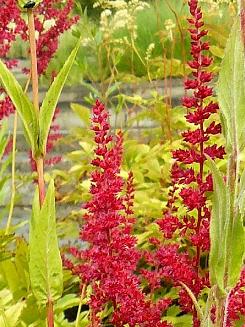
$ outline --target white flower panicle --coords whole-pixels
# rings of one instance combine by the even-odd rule
[[[95,3],[93,7],[100,7],[104,9],[101,14],[100,21],[100,29],[103,34],[104,39],[108,39],[114,32],[120,29],[125,28],[129,31],[132,38],[135,39],[137,38],[137,30],[136,17],[138,12],[150,7],[149,4],[144,1],[136,0],[131,0],[127,2],[123,0],[113,0],[115,1],[107,0],[100,0]]]

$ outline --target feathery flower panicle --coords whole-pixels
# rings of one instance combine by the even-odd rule
[[[60,35],[61,35],[75,24],[76,24],[79,18],[78,16],[72,16],[72,10],[74,6],[74,0],[69,0],[65,1],[61,6],[61,0],[43,0],[37,7],[35,11],[36,15],[35,20],[35,27],[39,34],[37,42],[38,75],[41,75],[45,72],[50,61],[53,57],[58,48],[58,43]],[[52,20],[52,25],[47,29],[46,21]]]
[[[172,187],[169,194],[169,200],[166,208],[163,213],[163,218],[157,221],[166,239],[178,240],[178,245],[184,237],[184,244],[189,243],[189,246],[182,246],[170,244],[156,246],[156,251],[148,261],[153,261],[159,277],[172,282],[176,286],[180,286],[180,282],[185,283],[197,298],[203,288],[209,285],[207,272],[200,267],[200,260],[202,253],[207,256],[209,248],[209,233],[210,211],[207,199],[207,192],[211,192],[213,188],[211,175],[204,173],[204,165],[207,155],[214,159],[223,159],[225,152],[224,147],[214,144],[210,145],[213,136],[221,133],[221,125],[212,121],[212,117],[219,109],[218,104],[212,100],[213,90],[209,83],[214,79],[209,69],[213,59],[207,55],[209,44],[203,40],[209,31],[204,29],[204,23],[202,17],[202,12],[197,0],[188,0],[191,17],[188,21],[190,25],[189,31],[191,39],[191,50],[192,60],[187,63],[192,71],[192,76],[185,81],[185,89],[192,91],[192,94],[183,98],[183,104],[187,109],[186,119],[193,127],[182,133],[183,140],[186,144],[186,149],[180,149],[173,151],[173,157],[175,161],[171,169]],[[200,326],[193,303],[185,289],[181,289],[179,293],[179,304],[183,311],[193,313],[193,326]],[[185,211],[184,216],[178,213],[177,201],[183,204]],[[188,250],[190,245],[194,246],[195,254]]]
[[[7,0],[5,1],[1,1],[0,10],[0,58],[5,59],[7,54],[9,51],[13,42],[16,40],[17,36],[21,37],[23,41],[27,41],[27,27],[25,22],[22,18],[16,0]],[[0,88],[0,94],[1,98],[0,103],[0,120],[5,118],[14,113],[14,107],[10,99],[6,94],[3,88]],[[9,69],[16,66],[18,62],[14,61],[4,60]]]
[[[140,288],[140,279],[134,274],[140,255],[136,247],[136,239],[132,234],[132,218],[128,218],[133,214],[133,176],[130,172],[127,184],[127,196],[121,195],[124,185],[123,179],[119,176],[122,157],[122,144],[123,140],[121,131],[116,136],[110,135],[110,127],[108,119],[108,113],[98,100],[93,108],[92,129],[95,134],[95,158],[92,162],[95,169],[91,175],[92,184],[90,191],[92,198],[85,206],[87,213],[84,217],[85,223],[80,232],[80,239],[87,242],[88,246],[84,251],[71,247],[70,252],[79,262],[75,264],[68,260],[64,260],[65,265],[81,278],[81,282],[92,285],[93,292],[89,303],[93,319],[99,326],[100,322],[97,314],[103,310],[106,304],[110,304],[114,307],[111,322],[114,326],[122,326],[126,324],[130,326],[159,327],[166,327],[170,325],[161,321],[162,312],[167,309],[171,301],[164,299],[154,303],[146,299]]]

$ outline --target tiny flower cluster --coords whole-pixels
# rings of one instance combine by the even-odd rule
[[[92,185],[90,191],[92,198],[84,207],[89,211],[84,217],[85,223],[81,230],[80,237],[81,241],[87,242],[88,246],[84,251],[72,247],[69,252],[80,261],[75,265],[69,259],[64,260],[65,265],[81,278],[82,283],[91,284],[93,290],[89,304],[92,312],[92,325],[100,326],[99,314],[109,303],[113,308],[113,313],[111,319],[113,326],[123,327],[126,323],[130,326],[159,327],[171,326],[161,320],[162,312],[166,310],[171,303],[170,299],[162,299],[155,303],[145,297],[140,288],[140,281],[135,272],[140,255],[136,247],[136,238],[132,235],[133,219],[131,218],[134,193],[132,172],[129,175],[126,196],[121,195],[124,184],[123,180],[119,175],[122,157],[122,132],[118,133],[115,137],[110,134],[110,126],[108,120],[108,114],[103,105],[98,100],[93,108],[92,129],[95,134],[96,147],[95,152],[96,156],[92,163],[95,168],[91,176]]]

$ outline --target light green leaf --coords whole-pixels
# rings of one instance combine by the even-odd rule
[[[30,255],[30,260],[29,264],[30,276],[32,290],[38,302],[46,304],[48,300],[55,301],[61,297],[63,288],[63,284],[62,263],[59,250],[56,229],[55,211],[54,182],[51,180],[44,203],[41,209],[39,207],[37,192],[35,195],[33,205],[33,214],[30,231],[30,243],[29,247]]]
[[[78,51],[80,46],[81,40],[79,39],[75,47],[66,61],[64,65],[50,87],[44,98],[40,111],[40,118],[39,122],[40,126],[40,150],[42,154],[46,154],[46,148],[47,140],[55,110],[61,93],[71,68],[75,60]]]
[[[19,302],[7,308],[4,311],[0,310],[0,326],[7,327],[16,327],[17,324],[23,309],[24,309],[25,305],[25,302],[23,301],[21,302]]]
[[[235,286],[240,276],[243,261],[245,246],[245,236],[242,217],[238,210],[234,209],[231,210],[232,195],[227,186],[224,182],[221,174],[212,160],[208,159],[210,169],[212,173],[214,185],[213,202],[212,214],[210,226],[210,237],[211,243],[209,263],[211,282],[212,286],[217,285],[221,291],[228,291]]]
[[[91,112],[89,108],[86,107],[79,104],[73,103],[71,105],[71,109],[75,112],[84,123],[86,127],[89,127],[91,122],[90,119]]]
[[[38,119],[36,111],[33,105],[12,73],[8,69],[4,63],[0,59],[0,79],[7,93],[11,99],[21,119],[24,126],[26,138],[31,147],[34,154],[37,153],[38,128]]]
[[[239,17],[237,17],[231,31],[231,33],[226,46],[224,57],[222,62],[219,76],[217,93],[222,116],[223,130],[225,134],[227,145],[227,149],[229,150],[234,147],[238,146],[241,151],[245,142],[245,63],[244,48],[242,40],[242,36]]]
[[[240,190],[238,198],[238,203],[241,215],[244,217],[245,213],[245,170],[244,168],[242,175],[241,174],[240,185]]]
[[[235,286],[239,280],[243,264],[244,255],[245,249],[245,231],[243,225],[243,221],[242,217],[239,213],[233,218],[231,226],[229,226],[228,234],[227,247],[229,252],[227,258],[228,264],[227,262],[228,267],[227,280],[227,289],[229,290]]]
[[[1,160],[3,155],[8,142],[8,137],[5,136],[6,131],[7,129],[6,122],[3,122],[0,128],[0,160]]]
[[[227,190],[223,178],[220,172],[217,168],[214,162],[208,157],[208,163],[213,177],[214,189],[212,201],[212,213],[210,225],[210,238],[211,244],[209,260],[210,273],[211,285],[218,285],[221,290],[224,291],[225,260],[226,244],[225,227],[230,218],[229,208],[229,204]]]

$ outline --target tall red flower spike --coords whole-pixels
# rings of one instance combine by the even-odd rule
[[[168,244],[162,246],[154,243],[157,248],[154,254],[147,254],[146,259],[156,267],[157,277],[153,285],[159,285],[158,280],[163,279],[171,282],[176,286],[180,286],[181,282],[187,285],[197,298],[203,288],[209,285],[208,276],[206,271],[207,267],[201,268],[201,260],[202,253],[206,259],[209,248],[209,234],[210,212],[209,205],[207,201],[207,192],[211,192],[213,188],[211,175],[204,172],[204,164],[206,160],[206,154],[214,160],[223,158],[225,153],[224,147],[212,143],[212,136],[221,133],[221,125],[212,121],[212,117],[219,108],[217,103],[212,100],[213,90],[209,85],[213,78],[212,73],[208,71],[213,60],[206,53],[209,49],[209,44],[202,39],[209,33],[204,28],[202,13],[197,0],[192,0],[188,2],[192,18],[188,19],[190,24],[191,48],[192,60],[188,63],[192,71],[192,77],[185,82],[185,89],[193,91],[191,95],[183,98],[183,105],[187,108],[186,121],[193,127],[182,133],[183,140],[186,145],[186,149],[179,149],[173,152],[174,163],[171,170],[172,186],[169,195],[169,199],[162,219],[158,223],[166,239],[178,239],[178,245]],[[179,304],[183,311],[193,313],[193,326],[199,326],[200,323],[197,318],[196,312],[192,301],[184,288],[179,291]],[[177,204],[178,200],[185,207],[184,216],[180,211]],[[196,251],[193,253],[193,246]]]
[[[119,175],[122,157],[122,133],[120,132],[114,137],[109,133],[110,128],[107,111],[98,100],[93,108],[92,129],[95,134],[96,147],[95,152],[96,156],[92,163],[95,168],[91,176],[92,185],[90,191],[92,198],[84,207],[89,211],[84,217],[85,223],[81,230],[80,237],[82,242],[86,241],[88,245],[86,250],[81,250],[71,247],[70,252],[79,262],[75,264],[68,260],[64,260],[65,265],[81,278],[82,283],[91,284],[93,291],[89,305],[92,312],[92,325],[101,326],[100,321],[96,315],[104,309],[106,304],[110,304],[113,308],[113,313],[110,322],[115,326],[121,327],[127,324],[131,326],[154,327],[164,327],[171,326],[161,320],[161,314],[172,302],[166,298],[155,303],[147,299],[140,289],[140,281],[134,272],[136,268],[140,255],[136,247],[136,238],[131,235],[132,229],[132,219],[128,218],[132,214],[133,182],[131,173],[127,185],[128,194],[125,198],[121,193],[124,185],[123,179]]]

